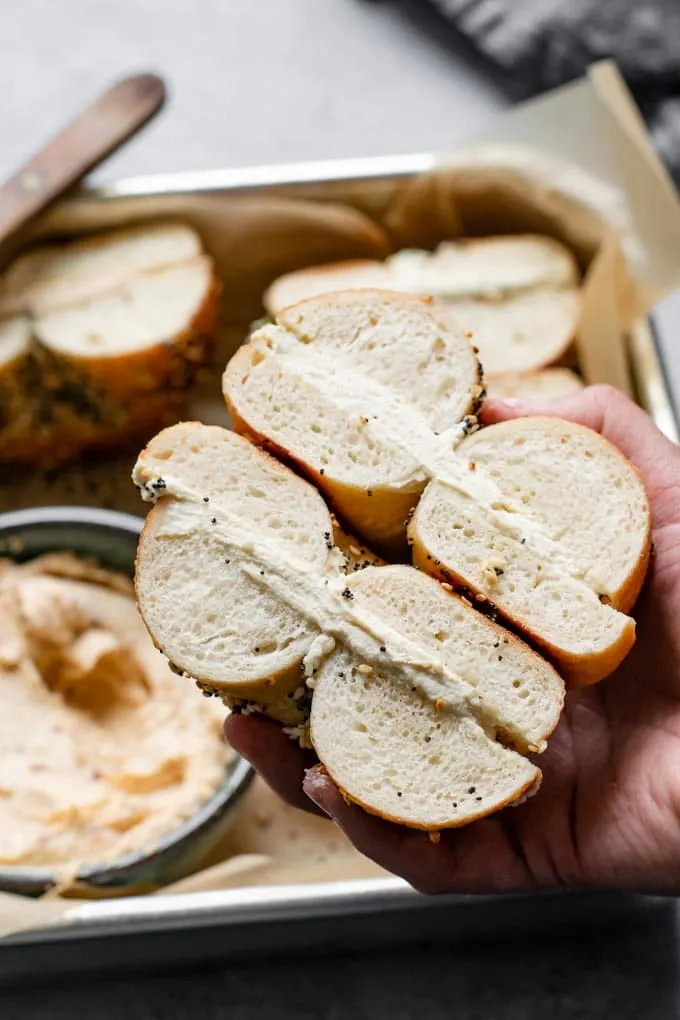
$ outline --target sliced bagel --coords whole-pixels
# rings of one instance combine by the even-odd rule
[[[179,223],[148,223],[76,240],[63,244],[40,247],[22,254],[8,268],[0,283],[0,315],[26,313],[36,316],[96,298],[115,290],[143,274],[193,261],[202,255],[202,245],[197,232],[187,225]]]
[[[179,498],[162,498],[148,515],[138,550],[136,584],[140,610],[155,641],[176,669],[197,679],[205,691],[283,706],[285,722],[300,721],[290,696],[304,683],[300,667],[315,633],[308,623],[243,572],[239,557],[220,535],[217,509],[255,527],[259,537],[319,576],[325,574],[332,555],[336,566],[343,559],[333,552],[331,516],[316,489],[235,434],[218,427],[186,423],[164,430],[147,445],[134,468],[133,479],[148,500],[182,489]]]
[[[3,308],[20,307],[27,313],[0,322],[0,385],[12,392],[12,403],[4,402],[6,412],[0,425],[0,459],[16,463],[39,461],[58,463],[91,449],[119,446],[133,438],[147,437],[158,426],[176,419],[189,386],[209,354],[218,325],[219,287],[212,260],[202,253],[199,236],[189,227],[161,225],[131,229],[80,242],[36,251],[20,258],[4,276],[0,304]],[[22,335],[22,358],[2,357],[19,329]]]
[[[596,433],[552,419],[497,425],[472,434],[459,419],[466,391],[459,383],[471,365],[458,344],[461,334],[447,331],[436,313],[412,298],[376,291],[355,291],[318,297],[284,310],[275,324],[258,331],[227,367],[223,388],[237,427],[294,460],[328,494],[348,523],[371,543],[395,551],[405,532],[407,514],[416,506],[410,537],[417,565],[469,589],[481,599],[493,601],[507,618],[550,653],[573,683],[591,682],[613,671],[634,641],[634,622],[623,615],[633,605],[646,571],[649,546],[649,511],[645,492],[632,466]],[[503,581],[497,581],[493,565],[495,556],[516,565]],[[616,569],[605,570],[602,550],[612,550]],[[571,621],[571,630],[556,619],[559,614]],[[513,588],[518,569],[523,579]]]
[[[154,640],[179,670],[197,679],[206,691],[248,702],[294,728],[308,716],[311,689],[311,739],[320,758],[347,796],[374,813],[426,830],[461,825],[536,791],[541,773],[522,753],[542,750],[561,713],[564,686],[556,671],[534,652],[431,579],[408,566],[373,566],[346,576],[343,559],[333,547],[330,515],[316,490],[242,438],[215,427],[185,424],[161,432],[141,455],[132,476],[147,497],[157,501],[141,536],[135,576],[140,609]]]
[[[129,394],[132,389],[139,392],[163,390],[170,392],[185,389],[187,370],[205,360],[205,347],[216,326],[215,278],[211,260],[203,255],[185,263],[136,276],[117,289],[81,303],[40,315],[34,321],[33,328],[36,339],[57,359],[74,370],[82,372],[113,394]]]
[[[416,565],[461,586],[494,605],[502,615],[551,656],[565,676],[575,683],[597,681],[620,664],[634,642],[635,622],[626,616],[637,598],[646,573],[650,547],[650,512],[645,490],[634,468],[609,442],[587,428],[552,418],[523,418],[489,427],[461,441],[456,454],[465,461],[470,479],[483,478],[494,485],[485,498],[479,498],[474,481],[467,487],[436,479],[428,486],[408,528]]]
[[[223,378],[223,393],[236,428],[298,465],[330,499],[336,508],[374,547],[392,549],[404,541],[406,519],[431,476],[427,461],[434,433],[459,433],[461,428],[473,426],[482,391],[479,367],[472,349],[462,331],[449,327],[428,303],[407,295],[368,290],[343,292],[306,301],[279,314],[275,323],[259,328],[229,362]]]
[[[576,332],[580,310],[579,271],[569,250],[550,237],[535,235],[511,235],[443,242],[435,252],[402,250],[383,262],[357,261],[314,267],[288,274],[273,283],[264,296],[265,307],[272,315],[309,297],[351,288],[379,288],[432,297],[449,322],[471,334],[488,378],[508,372],[529,373],[564,358]]]

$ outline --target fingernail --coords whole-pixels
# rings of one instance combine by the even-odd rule
[[[303,781],[303,791],[316,803],[320,803],[317,801],[319,781],[323,776],[323,772],[321,772],[318,766],[314,766],[305,770]]]
[[[303,782],[303,791],[312,802],[324,812],[332,817],[331,811],[329,809],[328,783],[327,776],[322,766],[315,766],[305,771]]]

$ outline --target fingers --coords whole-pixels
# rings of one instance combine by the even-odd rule
[[[424,893],[515,891],[533,887],[533,881],[498,819],[484,820],[462,830],[443,832],[438,843],[432,842],[427,833],[399,826],[370,815],[356,805],[347,803],[337,787],[326,773],[318,767],[313,755],[288,738],[277,724],[263,716],[230,714],[225,723],[225,735],[232,747],[252,764],[272,789],[290,805],[333,820],[360,852]]]
[[[429,894],[516,891],[532,887],[532,880],[498,819],[481,821],[464,829],[447,831],[441,834],[439,842],[433,842],[428,833],[399,826],[370,815],[358,806],[347,802],[328,775],[317,767],[307,772],[304,781],[305,793],[335,821],[358,850],[387,870],[403,878],[417,890]]]
[[[284,733],[279,725],[263,716],[253,715],[230,714],[226,719],[224,730],[227,741],[236,751],[249,761],[266,782],[282,799],[292,806],[325,817],[325,812],[307,797],[302,786],[305,770],[313,766],[317,760],[313,752],[304,750]]]
[[[678,519],[680,499],[675,491],[669,493],[669,482],[680,474],[680,453],[677,447],[664,436],[646,413],[624,394],[610,386],[591,386],[577,393],[547,402],[536,402],[515,400],[487,401],[481,416],[487,425],[520,417],[542,415],[560,417],[588,427],[598,432],[620,450],[638,468],[654,508],[657,525],[664,525]]]

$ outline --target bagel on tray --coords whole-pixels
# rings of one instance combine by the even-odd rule
[[[539,235],[511,235],[442,242],[435,251],[401,250],[383,262],[360,260],[317,266],[287,274],[270,284],[263,300],[268,313],[275,314],[304,299],[326,293],[355,288],[380,288],[432,297],[446,320],[472,333],[487,379],[507,373],[530,373],[565,359],[577,329],[581,306],[579,269],[569,249],[550,237]]]
[[[211,258],[203,250],[198,234],[186,225],[161,223],[129,228],[83,240],[36,249],[17,258],[0,280],[0,460],[12,463],[60,463],[94,448],[118,446],[175,419],[187,391],[211,349],[218,323],[220,287]]]

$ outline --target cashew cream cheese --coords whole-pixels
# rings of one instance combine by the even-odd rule
[[[129,852],[152,848],[158,839],[193,814],[216,791],[232,753],[222,739],[223,705],[204,698],[171,671],[162,654],[155,649],[139,614],[129,580],[68,556],[55,554],[21,565],[0,561],[0,866],[70,866],[111,861]]]

